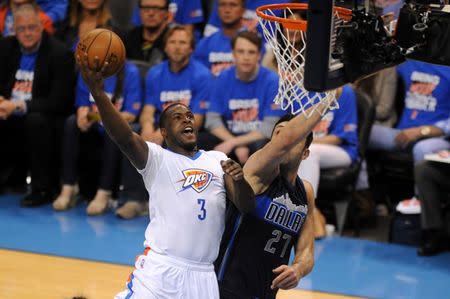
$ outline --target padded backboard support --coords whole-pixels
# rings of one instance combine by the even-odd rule
[[[333,20],[332,16],[334,0],[309,1],[309,6],[307,16],[308,23],[307,32],[307,37],[305,61],[305,73],[304,84],[306,89],[312,91],[321,91],[333,89],[346,83],[342,67],[335,70],[330,70],[330,45],[331,41]]]

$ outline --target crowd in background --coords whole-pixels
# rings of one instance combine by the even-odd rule
[[[113,209],[120,218],[129,219],[148,213],[148,197],[141,177],[105,132],[91,95],[77,71],[74,54],[79,39],[94,28],[107,28],[119,34],[125,43],[127,60],[123,69],[105,81],[105,91],[134,131],[147,140],[163,146],[158,126],[159,115],[170,103],[181,102],[193,109],[199,134],[199,148],[221,151],[242,164],[270,138],[273,126],[286,112],[273,102],[278,90],[278,75],[272,52],[262,38],[255,11],[259,5],[286,2],[277,0],[217,0],[213,1],[187,0],[92,1],[82,0],[6,0],[0,5],[0,132],[2,139],[0,150],[0,192],[17,192],[25,194],[21,206],[30,207],[52,203],[54,209],[60,211],[72,208],[82,199],[88,202],[87,215],[98,215]],[[375,119],[367,145],[370,151],[410,153],[415,170],[415,193],[412,200],[398,202],[398,212],[421,214],[426,246],[421,248],[423,254],[434,253],[443,233],[442,201],[448,194],[449,165],[425,161],[425,155],[450,151],[450,68],[416,61],[408,61],[344,87],[338,93],[339,110],[330,111],[314,129],[314,141],[310,148],[310,157],[303,162],[298,174],[313,185],[316,195],[320,195],[320,169],[345,168],[360,162],[361,170],[356,186],[355,198],[369,202],[370,213],[376,213],[375,205],[384,203],[373,198],[370,183],[370,159],[361,158],[358,122],[358,94],[366,93],[375,106]],[[382,1],[377,1],[378,9],[389,11],[393,5],[383,7]]]

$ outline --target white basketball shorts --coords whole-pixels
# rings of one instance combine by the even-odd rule
[[[143,255],[138,256],[135,264],[135,268],[128,281],[126,290],[116,295],[113,299],[219,299],[219,293],[217,279],[215,274],[213,265],[195,264],[164,255],[162,255],[150,250],[146,250]]]

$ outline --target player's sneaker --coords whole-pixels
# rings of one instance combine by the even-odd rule
[[[396,207],[396,211],[403,214],[419,214],[421,213],[421,209],[420,200],[415,197],[412,198],[401,201],[400,201]]]

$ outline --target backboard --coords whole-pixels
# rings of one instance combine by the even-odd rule
[[[383,10],[376,6],[378,1],[338,0],[311,0],[309,4],[307,18],[308,25],[307,30],[307,38],[305,57],[304,85],[307,90],[316,91],[321,91],[333,89],[387,67],[401,63],[404,59],[385,26],[384,20],[381,16]],[[345,7],[352,11],[351,20],[336,17],[336,7]],[[392,2],[401,2],[401,0],[390,0],[391,3],[385,3],[377,5],[393,6]],[[392,20],[396,15],[392,14]]]

